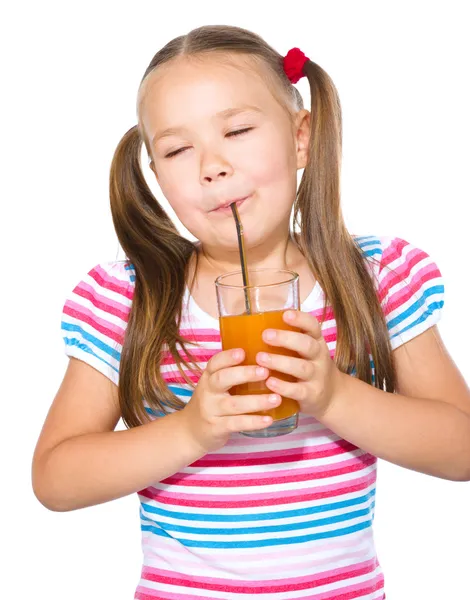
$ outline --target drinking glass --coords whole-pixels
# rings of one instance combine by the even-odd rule
[[[299,310],[299,275],[294,271],[270,268],[248,270],[248,285],[244,285],[242,271],[236,271],[219,276],[215,281],[218,307],[222,349],[244,348],[245,358],[241,365],[256,365],[256,353],[263,352],[298,357],[298,353],[287,349],[269,345],[262,340],[262,332],[267,328],[301,331],[283,321],[282,314],[289,309]],[[280,406],[252,414],[269,415],[274,419],[270,426],[258,431],[240,432],[245,436],[261,438],[280,436],[291,432],[297,428],[299,407],[296,400],[283,396]],[[229,392],[234,395],[264,394],[273,392],[266,386],[264,381],[240,384],[232,387]],[[286,381],[297,381],[295,377],[270,369],[270,375]]]

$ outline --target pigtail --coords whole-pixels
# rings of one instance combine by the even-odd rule
[[[194,369],[178,351],[178,343],[186,353],[186,340],[180,336],[178,328],[181,318],[183,297],[189,261],[195,249],[194,244],[179,234],[174,224],[159,204],[146,183],[140,164],[142,141],[138,128],[134,126],[123,137],[116,149],[110,169],[110,200],[113,222],[121,246],[136,272],[135,290],[120,361],[119,398],[123,421],[131,427],[149,420],[143,402],[144,397],[150,408],[165,411],[165,405],[177,409],[185,405],[168,388],[159,372],[165,344],[187,382],[192,383],[184,374],[183,367]]]
[[[324,291],[327,301],[331,304],[337,325],[337,342],[335,360],[339,369],[347,374],[355,370],[359,379],[391,392],[396,389],[396,377],[388,330],[376,289],[367,267],[364,255],[346,228],[342,214],[340,202],[340,180],[342,145],[342,123],[340,102],[335,86],[326,72],[313,61],[307,61],[303,69],[310,83],[311,97],[311,123],[308,160],[299,188],[294,207],[294,221],[300,225],[300,244],[312,270]],[[375,376],[373,381],[369,353],[372,357],[375,368]]]

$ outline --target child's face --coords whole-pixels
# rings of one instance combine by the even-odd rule
[[[196,61],[178,59],[157,69],[144,85],[140,115],[150,145],[154,170],[161,190],[183,225],[207,247],[220,247],[228,250],[237,249],[237,237],[231,209],[213,210],[234,199],[248,197],[239,207],[247,249],[269,240],[273,242],[286,236],[292,205],[297,191],[297,169],[305,167],[308,138],[308,111],[300,111],[292,124],[286,111],[273,96],[266,83],[253,67],[246,69],[246,58],[230,57],[230,63],[207,58]],[[252,107],[237,113],[223,115],[223,111],[247,107]],[[236,136],[230,133],[250,129]],[[161,133],[171,128],[170,132],[162,138]]]

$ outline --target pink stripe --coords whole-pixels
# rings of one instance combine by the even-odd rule
[[[353,585],[318,594],[303,596],[297,600],[350,600],[382,590],[384,581],[383,574],[379,573],[368,582],[363,582]],[[184,594],[158,591],[139,585],[135,597],[138,600],[208,600],[208,596],[203,596],[192,594]],[[265,592],[256,592],[260,594]],[[229,590],[225,590],[229,594]]]
[[[323,335],[323,337],[327,343],[336,343],[337,339],[337,337],[336,330],[334,333],[327,335]]]
[[[386,312],[388,314],[398,308],[406,302],[420,290],[426,282],[441,277],[441,274],[434,264],[430,264],[416,273],[409,283],[403,288],[392,294],[387,301]],[[390,289],[397,283],[400,281],[398,277],[389,288]]]
[[[211,350],[205,349],[190,349],[191,356],[181,351],[182,357],[189,361],[193,359],[193,358],[197,360],[197,362],[208,362],[218,351],[217,349]],[[161,365],[172,365],[176,364],[174,359],[169,351],[165,351],[162,358]]]
[[[349,578],[361,576],[374,571],[377,567],[377,560],[375,558],[364,562],[309,575],[291,578],[282,578],[282,580],[261,581],[239,580],[229,582],[225,579],[192,575],[188,577],[177,572],[147,567],[143,567],[142,578],[149,581],[184,587],[198,588],[216,591],[226,591],[232,593],[280,593],[288,591],[297,591],[329,584]]]
[[[386,267],[392,262],[393,262],[402,255],[404,248],[410,244],[406,241],[399,238],[394,238],[391,242],[389,246],[383,249],[382,257],[380,262],[382,267]]]
[[[135,593],[134,600],[209,600],[206,596],[202,596],[191,594],[192,595],[167,592],[162,592],[157,590],[153,590],[149,588],[139,585]],[[212,600],[218,600],[216,597]]]
[[[184,337],[189,339],[198,341],[203,342],[220,342],[220,332],[216,330],[212,329],[201,329],[198,328],[194,329],[180,329],[180,334]]]
[[[187,383],[183,376],[179,374],[173,373],[172,374],[166,373],[162,373],[162,377],[165,382],[169,384],[183,384]],[[200,376],[191,372],[184,370],[188,377],[190,381],[197,384],[200,378]]]
[[[336,326],[331,326],[333,327],[329,327],[322,330],[322,334],[324,338],[326,336],[329,337],[336,336],[336,332],[337,332]]]
[[[374,463],[377,459],[368,453],[364,455],[329,465],[292,469],[287,470],[285,475],[275,476],[273,472],[241,474],[231,474],[226,476],[204,475],[180,473],[162,480],[160,485],[172,485],[196,487],[202,487],[206,482],[212,487],[234,487],[249,486],[270,485],[306,481],[312,479],[328,478],[358,471]]]
[[[134,291],[134,286],[127,282],[110,275],[99,265],[98,265],[89,272],[89,276],[97,282],[102,287],[119,294],[129,299],[132,299]]]
[[[406,257],[401,257],[405,262],[399,265],[392,270],[387,269],[387,273],[380,282],[379,287],[379,297],[381,301],[388,293],[391,287],[400,281],[408,277],[413,267],[429,256],[419,249],[412,249]]]
[[[327,321],[334,320],[334,314],[331,306],[328,306],[325,313],[325,320],[324,318],[323,324],[327,322]],[[316,309],[312,311],[309,311],[309,314],[311,314],[321,323],[322,323],[321,319],[323,315],[323,307],[319,308],[321,309]]]
[[[122,337],[118,335],[108,327],[100,324],[97,321],[90,312],[86,313],[77,311],[70,307],[70,302],[66,302],[63,309],[63,313],[81,322],[89,325],[98,332],[121,345],[122,343]]]
[[[396,285],[402,282],[408,278],[410,274],[411,270],[416,264],[411,264],[408,270],[397,273],[392,273],[387,276],[387,281],[384,280],[380,285],[379,290],[379,298],[382,302],[389,294],[391,289]],[[434,263],[428,266],[434,267],[436,277],[440,277],[441,275]],[[419,276],[419,275],[421,269],[415,273]]]
[[[195,331],[202,335],[210,335],[219,334],[218,330],[216,330],[212,328],[198,328],[194,330],[190,328],[188,329],[181,329],[182,336],[183,335],[189,335]]]
[[[122,338],[124,334],[124,329],[121,327],[106,320],[95,315],[92,311],[73,301],[69,300],[66,305],[77,314],[81,314],[88,317],[89,321],[93,322],[108,330],[113,331],[115,335],[117,340]]]
[[[298,490],[250,494],[249,500],[244,496],[224,494],[219,500],[215,500],[213,495],[179,493],[165,492],[151,486],[138,492],[140,496],[153,500],[157,503],[176,506],[186,506],[210,509],[242,508],[283,505],[306,502],[348,494],[364,490],[376,481],[376,468],[370,474],[339,484],[332,484],[324,486],[315,485],[314,491],[308,488]]]
[[[320,594],[302,598],[302,600],[351,600],[383,589],[384,579],[383,573],[379,572],[374,578],[367,582],[363,582]]]
[[[239,454],[207,455],[203,458],[191,464],[190,467],[228,467],[282,463],[306,460],[336,455],[357,450],[358,448],[352,444],[344,440],[339,440],[332,443],[317,445],[311,445],[299,448],[261,452],[252,452],[248,455],[243,453]]]
[[[75,294],[89,300],[93,305],[102,310],[120,318],[127,323],[130,307],[101,295],[92,287],[88,283],[81,282],[74,290]]]

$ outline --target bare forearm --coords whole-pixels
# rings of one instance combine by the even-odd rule
[[[402,395],[384,392],[350,376],[344,374],[342,388],[326,415],[321,419],[324,424],[340,436],[373,455],[404,467],[446,479],[457,480],[470,480],[470,417],[465,413],[454,406],[444,401],[406,397]]]
[[[191,438],[183,412],[177,412],[147,424],[127,430],[83,435],[66,440],[53,449],[44,457],[41,466],[37,469],[35,490],[38,497],[44,505],[52,510],[61,511],[72,510],[105,502],[136,492],[171,475],[201,457],[203,453]]]

